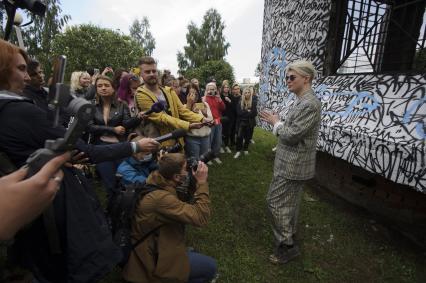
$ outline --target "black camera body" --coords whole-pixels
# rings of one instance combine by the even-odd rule
[[[208,151],[206,154],[201,155],[199,159],[193,157],[187,158],[187,167],[188,177],[184,183],[176,188],[179,199],[186,202],[191,203],[196,189],[196,181],[192,173],[197,170],[199,161],[206,163],[216,157],[212,151]]]
[[[162,151],[163,151],[167,153],[177,153],[181,152],[183,148],[181,144],[178,142],[177,141],[174,145],[166,147],[163,147],[159,150]]]

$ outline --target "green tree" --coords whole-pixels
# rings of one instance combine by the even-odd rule
[[[235,79],[234,77],[233,68],[229,63],[224,60],[213,60],[207,62],[203,65],[197,68],[191,68],[186,71],[185,75],[188,79],[195,78],[199,80],[201,84],[206,84],[209,78],[214,77],[218,83],[218,86],[224,80],[228,80],[232,83]]]
[[[127,68],[135,66],[137,59],[145,54],[143,48],[136,43],[131,37],[109,29],[102,28],[92,25],[85,24],[83,25],[68,27],[64,33],[56,36],[53,42],[53,54],[58,55],[62,54],[67,56],[67,71],[66,78],[69,79],[71,71],[80,70],[84,70],[90,67],[97,67],[101,69],[109,65],[114,68],[123,67]]]
[[[227,53],[227,51],[230,45],[226,40],[223,33],[225,26],[225,24],[217,10],[213,9],[209,9],[203,17],[203,22],[200,28],[197,27],[195,23],[191,22],[188,26],[188,33],[186,34],[187,44],[184,48],[183,52],[179,51],[177,54],[178,65],[182,73],[189,68],[198,68],[205,64],[206,62],[211,61],[223,60]]]
[[[47,0],[43,2],[47,6],[45,17],[36,16],[29,12],[27,12],[27,17],[32,19],[33,23],[28,27],[23,28],[23,35],[24,43],[30,56],[35,58],[40,61],[48,75],[50,74],[51,68],[52,43],[56,36],[61,33],[62,29],[71,18],[69,15],[62,15],[62,11],[59,0]]]
[[[149,21],[147,17],[143,17],[140,21],[136,19],[133,22],[129,29],[131,38],[132,37],[145,51],[147,56],[151,56],[156,44],[155,40],[151,32],[150,31],[150,25]]]

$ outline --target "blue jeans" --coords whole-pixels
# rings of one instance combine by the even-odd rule
[[[222,140],[222,126],[223,125],[220,124],[216,125],[211,128],[210,141],[211,149],[212,151],[215,155],[217,157],[219,156]]]
[[[197,159],[198,160],[200,156],[200,155],[204,154],[209,151],[210,144],[210,140],[209,136],[202,137],[186,136],[185,139],[185,152],[187,157],[193,157]]]
[[[118,160],[114,161],[109,161],[103,162],[96,164],[96,169],[99,175],[106,190],[109,199],[112,195],[117,190],[116,185],[116,172],[118,167],[122,160]]]
[[[189,259],[190,265],[190,272],[188,280],[188,283],[203,283],[208,282],[213,279],[216,275],[217,270],[217,266],[216,262],[214,258],[199,253],[193,252],[188,252]]]

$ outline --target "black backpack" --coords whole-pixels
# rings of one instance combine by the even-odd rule
[[[156,190],[160,189],[158,186],[150,184],[143,183],[138,183],[127,185],[120,185],[120,189],[111,200],[109,207],[109,215],[110,217],[112,234],[114,243],[121,248],[122,254],[122,258],[118,265],[122,267],[126,264],[132,250],[134,249],[152,234],[164,225],[160,225],[147,233],[141,238],[134,243],[132,243],[131,233],[132,229],[132,224],[137,207],[140,201],[147,194]]]

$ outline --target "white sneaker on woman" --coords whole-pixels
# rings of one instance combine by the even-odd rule
[[[240,150],[239,152],[238,150],[234,156],[234,159],[240,158],[239,157],[241,154]]]
[[[220,153],[225,153],[224,149],[221,147],[220,149]]]
[[[214,161],[216,161],[216,163],[220,165],[221,163],[222,165],[222,161],[218,158],[214,158]]]
[[[232,153],[231,149],[227,146],[225,148],[226,153]]]

